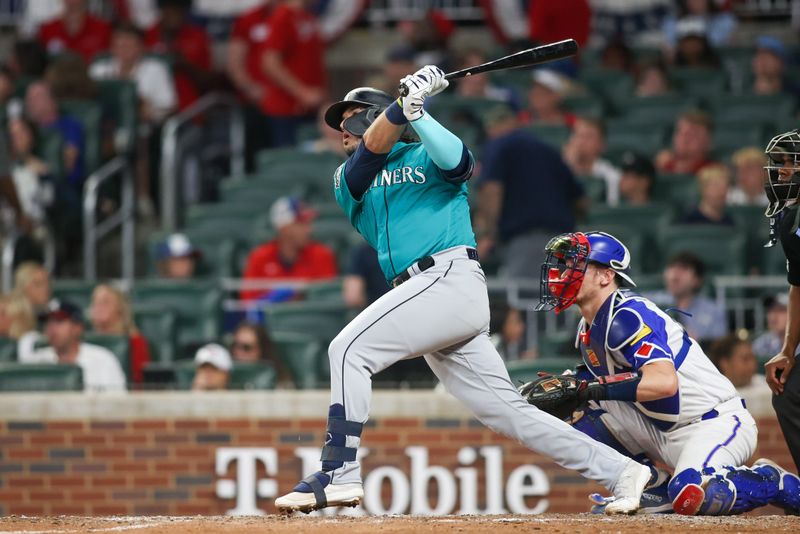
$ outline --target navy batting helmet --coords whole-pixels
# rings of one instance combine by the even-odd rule
[[[389,106],[395,99],[386,92],[370,87],[360,87],[349,91],[342,101],[334,103],[326,110],[324,118],[326,123],[332,128],[341,131],[342,118],[345,111],[349,108],[356,106],[366,107],[367,108],[353,115],[346,120],[344,126],[349,133],[358,137],[363,136],[367,129],[383,110]]]

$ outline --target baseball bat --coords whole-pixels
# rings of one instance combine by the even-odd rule
[[[450,80],[487,72],[533,66],[554,61],[575,55],[579,47],[574,39],[568,39],[528,49],[512,54],[478,65],[445,74],[445,79]],[[408,88],[402,84],[398,88],[401,97],[408,95]]]

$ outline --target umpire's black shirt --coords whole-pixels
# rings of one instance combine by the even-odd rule
[[[797,207],[785,210],[780,225],[780,240],[787,260],[788,282],[794,286],[800,286],[800,239],[799,230],[792,231],[797,214]]]

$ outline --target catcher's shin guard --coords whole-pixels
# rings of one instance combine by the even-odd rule
[[[670,483],[670,495],[673,500],[673,508],[676,513],[684,515],[731,515],[743,513],[771,503],[778,496],[779,489],[777,480],[756,469],[741,467],[739,468],[727,468],[716,470],[709,468],[702,472],[692,469],[685,470],[674,477]]]

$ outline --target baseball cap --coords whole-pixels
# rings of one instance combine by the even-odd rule
[[[210,343],[199,348],[195,355],[194,362],[197,368],[204,364],[209,364],[218,369],[224,371],[230,371],[232,367],[232,359],[228,350],[216,343]]]
[[[785,61],[787,54],[786,49],[781,40],[776,37],[768,35],[761,35],[756,40],[756,50],[765,50],[773,53]]]
[[[656,174],[654,165],[650,159],[636,152],[630,151],[625,151],[620,158],[620,167],[623,172],[629,172],[654,178]]]
[[[779,306],[784,308],[788,308],[789,298],[788,293],[779,293],[775,295],[771,296],[767,298],[765,304],[768,309]]]
[[[175,233],[167,237],[163,242],[159,243],[156,253],[158,260],[164,260],[170,258],[176,258],[192,256],[193,257],[199,257],[200,253],[192,244],[186,235],[181,233]]]
[[[537,69],[533,71],[532,77],[534,82],[543,86],[555,92],[560,93],[564,92],[568,88],[568,84],[564,77],[555,71],[548,69]]]
[[[52,299],[48,304],[43,316],[44,320],[71,320],[79,323],[83,323],[83,316],[80,308],[76,305],[70,302],[58,299]]]
[[[276,230],[293,223],[298,222],[309,222],[315,218],[317,214],[316,211],[309,207],[304,203],[295,197],[288,196],[277,199],[270,208],[270,219],[271,223]]]
[[[680,20],[679,20],[676,26],[676,35],[678,39],[689,37],[705,37],[707,34],[707,25],[704,19],[699,17],[686,17]]]

